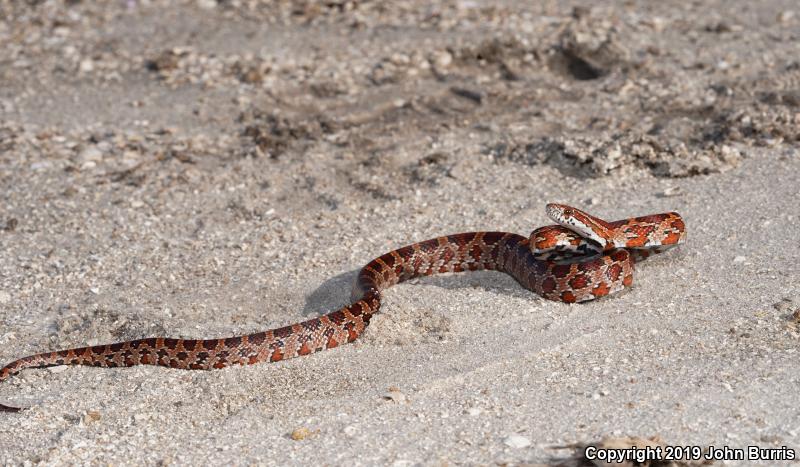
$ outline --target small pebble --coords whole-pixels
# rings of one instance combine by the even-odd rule
[[[746,261],[748,259],[744,256],[738,255],[740,256],[736,256],[733,260],[734,263],[742,263]]]
[[[671,197],[678,196],[682,194],[682,190],[678,187],[669,187],[656,194],[656,196],[661,197]]]
[[[439,51],[434,54],[433,61],[437,69],[444,69],[448,67],[452,62],[452,55],[447,51]]]
[[[523,448],[527,447],[531,445],[531,441],[527,438],[520,435],[513,434],[509,436],[504,440],[504,444],[510,447],[515,448]]]
[[[85,164],[89,162],[97,162],[102,161],[103,153],[97,147],[93,146],[89,146],[81,151],[78,157],[80,163]]]
[[[37,171],[49,168],[52,165],[50,161],[38,161],[40,162],[35,162],[30,165],[31,170],[36,171]]]
[[[387,400],[392,400],[399,403],[402,402],[407,402],[407,398],[405,394],[404,394],[397,388],[390,388],[388,392],[383,395],[383,398]]]
[[[791,10],[787,10],[780,12],[777,16],[777,21],[781,23],[787,23],[791,21],[795,16],[795,12]]]
[[[290,435],[291,439],[297,441],[305,439],[314,434],[312,431],[304,427],[294,429]]]
[[[85,59],[80,62],[79,68],[81,72],[90,72],[94,70],[94,63],[92,59]]]
[[[84,425],[88,425],[95,422],[99,421],[101,419],[101,415],[100,412],[94,411],[89,411],[83,416],[82,420]]]

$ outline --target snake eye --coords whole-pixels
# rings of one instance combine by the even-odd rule
[[[574,213],[572,209],[571,208],[568,208],[564,209],[564,215],[567,216],[572,216]]]

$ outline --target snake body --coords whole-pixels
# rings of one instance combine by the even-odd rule
[[[660,252],[685,241],[685,225],[680,215],[674,212],[608,222],[572,207],[556,204],[547,204],[547,213],[558,225],[535,229],[528,238],[508,232],[474,232],[443,236],[402,247],[374,259],[360,270],[353,292],[354,302],[329,314],[280,328],[234,337],[202,340],[155,337],[30,355],[11,362],[0,370],[0,383],[25,368],[61,365],[88,365],[100,367],[121,367],[147,364],[183,369],[217,369],[236,364],[243,365],[267,361],[274,362],[340,346],[359,338],[380,306],[382,292],[393,285],[417,277],[440,273],[482,270],[496,270],[509,274],[524,287],[547,299],[569,303],[587,301],[617,292],[632,284],[634,263],[655,252]],[[17,412],[20,408],[0,404],[0,411]]]

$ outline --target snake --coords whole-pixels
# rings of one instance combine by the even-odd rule
[[[155,365],[180,369],[203,370],[220,369],[228,366],[280,361],[338,347],[355,340],[362,334],[380,308],[382,292],[396,284],[418,277],[441,273],[482,270],[494,270],[508,274],[522,286],[546,299],[566,303],[585,302],[619,292],[633,284],[634,264],[655,253],[660,253],[685,241],[685,222],[676,211],[609,222],[573,207],[562,204],[546,204],[546,214],[556,224],[537,228],[527,237],[515,233],[484,231],[453,234],[423,241],[393,250],[367,263],[358,273],[350,304],[333,312],[301,322],[261,332],[224,338],[194,339],[155,337],[34,354],[15,360],[0,369],[0,383],[23,369],[63,365],[86,365],[100,367],[127,367],[137,365]],[[0,412],[18,412],[23,408],[0,404]]]

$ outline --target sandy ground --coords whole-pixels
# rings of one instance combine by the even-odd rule
[[[610,219],[675,210],[685,216],[689,240],[681,248],[637,266],[634,288],[618,296],[575,306],[546,301],[497,272],[424,278],[388,290],[382,311],[357,343],[301,359],[207,372],[147,367],[116,369],[65,367],[26,371],[0,384],[0,402],[32,407],[19,414],[0,414],[0,464],[494,465],[567,462],[573,452],[552,447],[622,436],[659,437],[669,445],[789,448],[800,458],[800,408],[797,403],[800,291],[798,176],[800,172],[800,11],[794,1],[623,2],[398,2],[126,1],[0,1],[0,362],[37,352],[149,336],[222,337],[289,324],[346,305],[357,269],[382,252],[419,240],[459,231],[498,230],[525,233],[546,223],[545,202],[568,202]],[[747,460],[726,465],[798,464]]]

